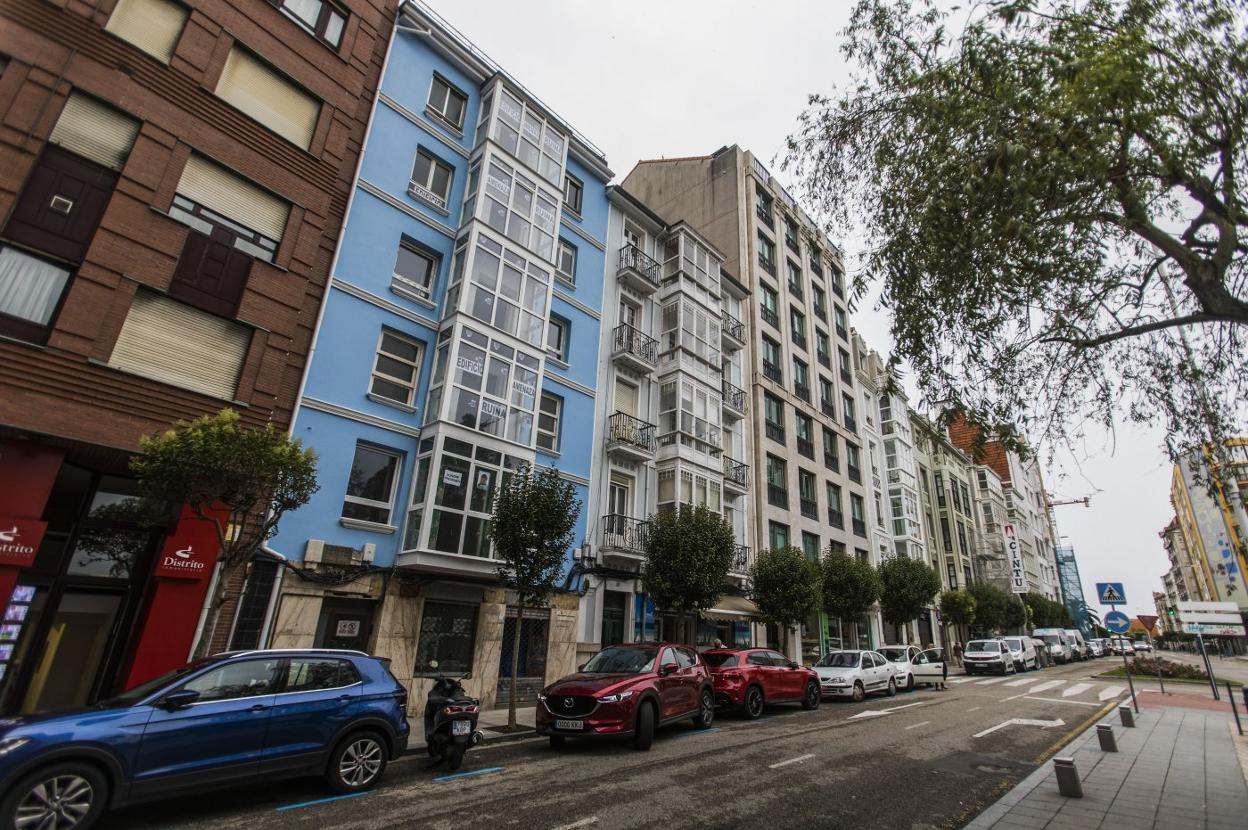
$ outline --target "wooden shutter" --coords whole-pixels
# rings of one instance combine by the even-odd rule
[[[289,212],[289,204],[206,158],[192,154],[188,160],[177,189],[178,193],[275,241],[281,240]]]
[[[131,43],[140,49],[166,63],[170,62],[187,17],[187,10],[171,0],[119,0],[106,26],[106,30]]]
[[[11,240],[66,260],[79,262],[83,259],[113,192],[119,174],[53,145],[48,145],[38,160],[21,193],[5,228],[4,234]]]
[[[163,296],[140,291],[135,297],[112,354],[110,362],[114,366],[221,399],[235,399],[239,374],[250,344],[251,332],[246,327],[203,312]]]
[[[121,170],[138,133],[140,123],[118,110],[80,93],[74,91],[69,97],[50,136],[49,141],[112,170]]]
[[[188,236],[168,291],[169,295],[208,312],[230,318],[235,317],[253,258],[227,242],[219,241],[192,230]]]
[[[230,52],[216,90],[216,94],[242,111],[292,142],[305,149],[310,145],[319,112],[319,101],[236,45]]]

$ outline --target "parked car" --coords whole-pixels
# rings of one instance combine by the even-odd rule
[[[370,789],[382,776],[388,762],[407,749],[406,689],[389,673],[387,661],[360,652],[329,650],[269,650],[227,653],[199,660],[95,705],[66,712],[26,715],[0,721],[0,827],[90,828],[107,808],[243,782],[307,775],[322,775],[331,790],[344,794]]]
[[[1135,647],[1130,639],[1122,638],[1114,638],[1112,641],[1112,647],[1115,655],[1133,655],[1135,652]]]
[[[1082,636],[1081,632],[1076,629],[1066,629],[1064,630],[1070,641],[1071,645],[1073,659],[1082,661],[1090,658],[1090,652]]]
[[[657,728],[688,719],[699,729],[710,728],[715,715],[715,698],[712,680],[706,664],[694,649],[673,643],[636,643],[610,646],[597,653],[575,673],[546,686],[538,696],[535,721],[537,733],[548,736],[553,749],[563,746],[567,738],[631,738],[636,749],[649,750]]]
[[[1149,652],[1153,651],[1151,643],[1146,640],[1139,640],[1132,643],[1132,644],[1136,652]]]
[[[1106,653],[1102,639],[1095,638],[1088,641],[1088,646],[1092,657],[1098,658],[1104,656]]]
[[[1074,658],[1070,639],[1065,630],[1057,628],[1038,628],[1033,631],[1033,637],[1040,639],[1046,644],[1053,662],[1063,664],[1068,663]]]
[[[1038,668],[1038,657],[1030,638],[1029,637],[1005,637],[1004,640],[1014,661],[1016,671],[1025,671]]]
[[[893,666],[883,655],[873,651],[856,650],[830,652],[813,665],[820,679],[821,692],[825,696],[840,696],[849,697],[856,701],[861,701],[867,693],[883,692],[890,696],[896,695],[897,685]]]
[[[913,645],[887,645],[879,648],[877,652],[885,657],[893,666],[895,680],[899,688],[909,691],[914,689],[919,683],[931,683],[943,678],[944,655],[942,649],[931,649],[926,652]],[[926,658],[919,659],[926,653]]]
[[[760,717],[766,705],[771,703],[796,702],[809,710],[817,708],[821,700],[819,678],[815,671],[789,660],[777,651],[759,648],[741,648],[737,649],[714,649],[703,652],[701,656],[711,674],[716,701],[719,705],[739,709],[749,720]]]
[[[999,672],[1003,675],[1015,672],[1015,664],[1008,646],[1002,638],[972,640],[966,645],[963,656],[964,667],[967,674]]]
[[[944,681],[947,671],[945,663],[946,659],[942,648],[932,648],[912,656],[910,662],[912,674],[916,685],[921,684],[933,685]]]

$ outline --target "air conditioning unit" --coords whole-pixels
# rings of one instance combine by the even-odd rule
[[[305,545],[304,561],[308,564],[321,564],[341,566],[348,566],[354,564],[371,564],[374,560],[376,546],[372,543],[367,543],[358,548],[328,543],[323,540],[309,539]]]
[[[312,564],[321,562],[323,549],[325,544],[323,540],[319,540],[309,539],[305,545],[304,561],[308,564]]]

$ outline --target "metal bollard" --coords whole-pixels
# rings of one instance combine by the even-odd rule
[[[1054,767],[1060,794],[1070,798],[1081,798],[1083,795],[1081,782],[1073,758],[1054,758]]]
[[[1125,705],[1118,708],[1122,725],[1125,727],[1134,727],[1135,725],[1134,715],[1130,707]]]
[[[1105,752],[1118,752],[1118,748],[1111,724],[1099,724],[1097,727],[1097,734],[1101,750]]]

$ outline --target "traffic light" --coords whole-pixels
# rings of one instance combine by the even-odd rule
[[[1167,612],[1168,616],[1172,618],[1176,616],[1176,610],[1175,606],[1167,606]]]

